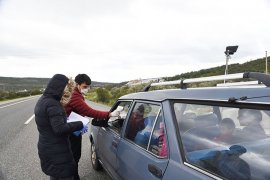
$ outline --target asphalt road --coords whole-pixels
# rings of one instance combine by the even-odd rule
[[[47,180],[50,178],[41,171],[37,150],[38,133],[33,114],[34,108],[39,96],[24,98],[0,103],[0,173],[0,179],[7,180]],[[105,171],[97,172],[92,169],[90,158],[90,148],[89,135],[88,133],[83,136],[82,155],[79,165],[79,173],[82,180],[111,180]],[[108,110],[108,107],[91,102],[88,102],[92,107],[101,110]]]

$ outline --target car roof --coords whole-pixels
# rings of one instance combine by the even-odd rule
[[[227,101],[231,98],[239,99],[244,98],[244,101],[249,102],[257,102],[265,104],[270,104],[270,88],[264,87],[248,87],[250,88],[242,87],[210,87],[206,88],[201,88],[179,89],[172,89],[160,90],[144,92],[134,93],[123,96],[119,99],[123,100],[126,99],[139,100],[164,101],[170,99],[178,99],[199,100],[204,100],[223,101]],[[248,97],[246,99],[244,97]]]

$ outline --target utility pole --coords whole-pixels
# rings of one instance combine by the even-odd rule
[[[266,53],[266,69],[265,73],[268,74],[268,65],[267,54],[267,50]]]
[[[226,61],[225,74],[224,72],[225,76],[228,74],[228,62],[231,57],[230,55],[232,55],[237,51],[238,47],[239,46],[227,46],[225,52],[224,52],[226,57]],[[224,83],[225,85],[226,81],[224,78]]]
[[[229,51],[230,50],[226,50],[225,52],[226,56],[226,61],[225,74],[226,76],[228,73],[228,62],[230,58]],[[224,82],[225,84],[225,79]]]

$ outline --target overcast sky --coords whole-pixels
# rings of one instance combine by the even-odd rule
[[[270,0],[156,0],[0,0],[0,76],[19,77],[50,77],[57,72],[73,77],[80,73],[87,73],[93,81],[114,82],[120,82],[134,79],[172,76],[186,72],[223,65],[225,64],[225,47],[229,45],[239,45],[238,51],[232,57],[229,63],[241,63],[263,57],[266,50],[270,51]]]

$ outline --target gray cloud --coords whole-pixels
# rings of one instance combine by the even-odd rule
[[[90,73],[93,80],[119,82],[124,80],[165,76],[170,76],[181,73],[224,64],[225,60],[224,53],[225,47],[229,45],[239,45],[238,52],[231,58],[230,63],[242,62],[264,56],[265,50],[269,49],[270,27],[267,23],[269,15],[269,1],[263,0],[254,1],[250,0],[223,0],[219,1],[213,0],[192,0],[188,1],[180,0],[133,0],[129,1],[123,0],[112,1],[108,0],[80,0],[76,1],[68,0],[51,0],[43,1],[27,0],[23,1],[17,0],[1,0],[0,5],[0,56],[1,76],[24,76],[49,77],[53,74],[60,72],[74,76],[82,71]],[[18,63],[21,67],[16,73],[8,69],[9,63]],[[51,68],[51,63],[55,63],[55,67]],[[64,64],[64,68],[57,68]],[[225,8],[230,4],[230,8]]]

